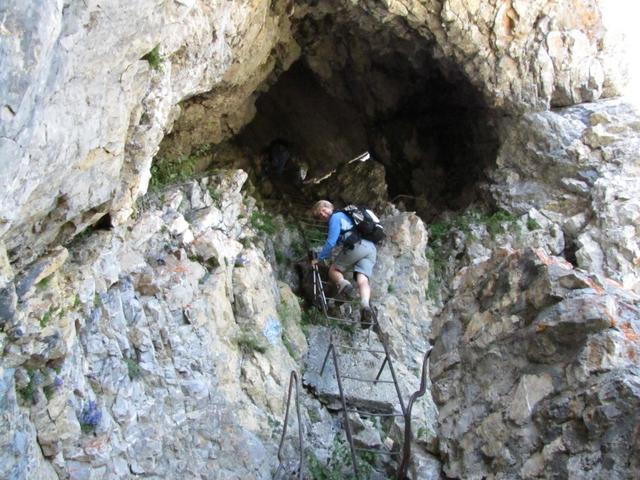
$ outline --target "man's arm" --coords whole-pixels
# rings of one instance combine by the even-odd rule
[[[336,244],[340,234],[341,230],[341,223],[339,215],[334,214],[330,217],[329,224],[329,228],[328,232],[327,239],[318,257],[319,260],[323,260],[327,258]]]

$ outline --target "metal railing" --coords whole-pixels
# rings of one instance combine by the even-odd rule
[[[411,453],[411,444],[413,437],[411,425],[411,419],[412,410],[415,400],[425,394],[427,384],[426,380],[430,350],[424,355],[422,368],[420,388],[410,396],[409,403],[405,405],[386,340],[382,335],[377,336],[384,350],[368,348],[362,348],[336,344],[332,332],[319,375],[323,375],[330,356],[333,363],[336,381],[344,418],[344,426],[351,457],[355,480],[360,479],[356,452],[367,452],[378,455],[403,456],[397,472],[397,480],[405,480]],[[403,417],[405,427],[404,432],[404,438],[402,450],[394,451],[366,448],[357,448],[354,443],[348,416],[349,413],[356,413],[364,416],[375,417]],[[399,403],[401,413],[387,413],[365,412],[356,407],[348,408],[347,401],[342,379],[368,383],[375,385],[386,384],[393,384]],[[339,364],[337,350],[341,348],[377,354],[384,353],[384,360],[375,378],[373,379],[341,374]],[[322,306],[318,305],[328,319],[351,324],[360,322],[327,315],[326,297],[322,294],[317,297],[323,300]],[[369,331],[380,332],[376,308],[372,312],[372,319],[369,325]],[[380,380],[385,367],[388,366],[391,376],[391,380]],[[323,291],[321,278],[318,284],[319,289]],[[314,265],[314,275],[319,273]]]
[[[284,471],[283,447],[287,431],[292,393],[294,386],[295,388],[295,396],[296,410],[298,429],[298,446],[300,454],[298,468],[298,473],[297,477],[299,480],[303,480],[304,470],[304,457],[303,438],[302,423],[300,411],[299,388],[298,377],[296,372],[292,371],[290,376],[284,421],[283,426],[283,431],[281,437],[277,456],[279,463],[278,467],[273,477],[277,479],[277,475]]]
[[[411,443],[413,439],[412,424],[412,411],[415,401],[426,393],[429,358],[431,349],[423,356],[420,387],[410,397],[406,407],[402,395],[386,340],[383,335],[377,335],[383,349],[362,348],[334,343],[334,336],[332,332],[320,373],[323,375],[330,356],[333,365],[344,419],[344,427],[349,447],[355,480],[360,480],[357,461],[357,452],[367,452],[378,455],[401,456],[396,478],[400,480],[406,480],[411,454]],[[404,421],[404,432],[402,449],[397,451],[368,448],[357,448],[354,444],[348,413],[355,413],[368,417],[402,417]],[[348,406],[342,379],[369,383],[374,385],[393,384],[398,400],[401,412],[372,412]],[[344,375],[340,373],[338,349],[344,349],[375,354],[384,354],[383,362],[375,378],[368,379],[350,375]],[[329,282],[323,281],[316,264],[312,266],[313,303],[328,321],[341,323],[352,326],[361,322],[329,315],[329,302],[339,302],[344,300],[325,296],[324,286]],[[283,468],[282,450],[287,428],[292,389],[294,384],[296,391],[296,406],[298,418],[298,430],[300,455],[298,475],[299,480],[303,480],[304,456],[302,438],[302,427],[299,408],[298,380],[296,373],[292,371],[290,383],[283,431],[278,452],[279,467],[276,473]],[[303,238],[304,245],[308,252],[309,262],[315,258],[312,248],[322,245],[322,239],[318,238],[308,239],[304,232],[304,227],[322,228],[327,225],[313,220],[296,219]],[[380,332],[376,309],[374,308],[371,322],[368,326],[368,331]],[[380,380],[385,367],[388,366],[392,380]],[[303,204],[295,201],[289,204]]]

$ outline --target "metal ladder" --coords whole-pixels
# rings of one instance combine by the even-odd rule
[[[422,364],[420,386],[410,397],[406,406],[402,396],[387,343],[384,336],[376,335],[384,349],[360,348],[336,343],[332,332],[320,373],[323,376],[330,356],[332,362],[340,399],[346,437],[349,447],[355,480],[360,480],[356,452],[367,452],[376,455],[398,456],[400,461],[396,474],[397,480],[406,480],[411,454],[411,443],[413,436],[411,425],[412,409],[415,401],[426,393],[428,364],[431,348],[425,353]],[[349,413],[355,413],[367,417],[404,417],[404,435],[402,449],[395,451],[355,447],[348,416]],[[400,413],[381,413],[361,411],[355,406],[348,406],[342,379],[364,382],[374,385],[393,384],[400,407]],[[367,379],[354,376],[340,374],[338,349],[358,350],[375,354],[384,354],[384,359],[375,378]],[[293,384],[296,391],[296,404],[298,419],[298,439],[300,453],[298,479],[303,480],[304,460],[302,425],[300,418],[298,380],[295,370],[291,376],[283,430],[278,451],[279,464],[277,473],[283,470],[282,449],[286,434]],[[330,323],[341,323],[352,326],[359,324],[358,321],[329,315],[329,301],[342,301],[339,299],[326,297],[324,286],[326,283],[322,279],[318,268],[315,264],[312,268],[313,282],[313,303]],[[309,241],[301,226],[321,227],[321,223],[297,220],[306,247],[309,252],[308,257],[310,261],[313,257]],[[380,332],[376,309],[374,307],[372,320],[368,326],[368,334]],[[391,380],[384,380],[380,378],[384,370],[387,365],[391,375]],[[312,243],[319,243],[322,238],[312,238]]]
[[[360,478],[357,461],[357,452],[368,452],[375,455],[402,456],[396,475],[397,480],[405,480],[410,459],[412,434],[411,423],[412,410],[415,400],[425,394],[427,383],[426,379],[430,349],[423,357],[420,388],[412,394],[406,407],[404,402],[386,340],[383,336],[377,335],[384,350],[368,348],[359,348],[336,343],[332,332],[322,366],[320,376],[324,374],[329,358],[331,358],[333,366],[344,419],[345,434],[349,445],[355,480]],[[404,417],[404,439],[402,449],[397,451],[355,447],[348,416],[349,413],[355,413],[367,417]],[[354,406],[348,406],[342,379],[368,383],[375,385],[388,384],[393,384],[399,402],[401,413],[382,413],[362,411]],[[339,349],[344,349],[368,352],[375,354],[384,354],[384,359],[375,378],[371,379],[341,374],[339,366]],[[352,325],[360,322],[344,318],[333,317],[328,314],[327,298],[324,292],[323,282],[317,266],[313,266],[313,275],[314,297],[317,306],[325,316],[327,320]],[[373,317],[368,327],[368,333],[380,331],[377,316],[377,309],[372,309]],[[385,367],[387,365],[391,375],[391,380],[380,380]]]

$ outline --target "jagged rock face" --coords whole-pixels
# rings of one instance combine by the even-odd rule
[[[9,300],[10,309],[2,310],[3,332],[0,337],[3,354],[0,381],[0,408],[8,426],[0,438],[0,476],[10,478],[128,478],[131,474],[175,478],[271,478],[277,464],[276,453],[284,415],[282,400],[290,373],[307,354],[308,342],[301,330],[301,309],[289,286],[276,280],[273,257],[300,248],[300,235],[288,229],[282,217],[275,218],[276,238],[265,237],[255,225],[255,201],[240,191],[248,176],[243,171],[226,171],[169,189],[146,203],[136,219],[105,232],[100,230],[39,260],[10,283],[13,294]],[[396,367],[405,396],[419,385],[414,371],[426,349],[426,310],[421,304],[428,271],[424,257],[425,228],[415,215],[391,211],[384,219],[390,239],[381,251],[373,297],[390,305],[382,327],[401,363]],[[327,412],[313,397],[303,394],[302,410],[306,441],[315,457],[328,459],[340,430]],[[435,409],[429,394],[417,404],[415,426],[424,430],[421,442],[434,451]],[[437,473],[438,461],[423,452],[423,460]],[[401,339],[407,330],[417,338],[406,345]],[[402,436],[401,424],[393,432],[395,442]],[[298,455],[287,442],[288,460]],[[404,325],[392,324],[402,316]]]
[[[435,322],[432,334],[436,339],[431,372],[434,398],[439,406],[440,444],[447,475],[458,478],[552,478],[633,478],[639,469],[637,433],[639,427],[640,379],[637,363],[640,346],[636,332],[640,329],[639,298],[609,281],[601,282],[593,276],[574,269],[562,259],[547,256],[540,250],[514,251],[502,250],[485,262],[461,270],[454,282],[455,295]]]
[[[581,268],[610,277],[640,292],[640,235],[640,170],[637,160],[637,153],[640,147],[640,120],[634,107],[618,100],[613,100],[577,106],[555,111],[527,114],[515,122],[504,123],[501,128],[502,145],[498,155],[496,167],[490,173],[493,183],[489,187],[498,205],[520,215],[536,208],[547,219],[556,223],[562,228],[568,243],[574,246],[573,261]]]
[[[271,478],[277,442],[274,426],[282,421],[281,395],[296,364],[290,354],[304,355],[307,347],[299,326],[300,309],[288,286],[277,283],[271,266],[260,249],[247,238],[255,236],[248,222],[253,204],[238,193],[247,176],[244,172],[229,172],[165,192],[166,204],[149,206],[135,223],[95,234],[72,248],[66,263],[40,262],[50,266],[47,282],[24,284],[14,314],[3,336],[2,413],[10,428],[2,432],[0,451],[2,478],[128,478],[131,474],[173,478],[180,476],[194,478],[211,471],[224,478]],[[220,191],[221,199],[214,202],[208,191]]]
[[[147,190],[151,161],[165,133],[179,114],[179,100],[217,88],[215,115],[207,114],[211,126],[223,117],[240,118],[248,108],[245,103],[260,82],[268,76],[276,59],[287,55],[283,48],[276,52],[274,47],[290,38],[284,2],[267,0],[256,2],[199,1],[153,2],[64,3],[47,0],[33,4],[5,3],[0,9],[2,32],[0,47],[2,54],[2,118],[0,134],[0,169],[2,173],[0,204],[0,234],[12,259],[29,259],[49,245],[66,241],[108,212],[120,222],[130,214],[133,201]],[[159,58],[141,59],[158,45]]]
[[[433,72],[432,63],[454,84],[462,76],[476,87],[489,105],[512,111],[593,100],[617,92],[617,51],[610,48],[599,3],[582,1],[493,3],[487,2],[298,2],[265,0],[257,2],[179,1],[160,6],[154,3],[62,4],[46,0],[36,6],[7,4],[2,7],[3,92],[0,155],[3,176],[0,218],[0,233],[12,260],[33,258],[50,245],[60,244],[108,213],[119,223],[130,214],[133,201],[146,190],[151,161],[163,136],[179,114],[179,101],[206,92],[210,93],[190,103],[175,136],[179,144],[212,143],[237,132],[253,115],[253,94],[272,72],[281,73],[299,53],[292,36],[298,27],[309,66],[323,79],[331,78],[349,56],[362,60],[375,49],[385,53],[393,71],[393,57],[408,56],[420,77],[422,66]],[[371,105],[389,106],[402,98],[406,81],[389,90],[383,75],[356,61],[353,74],[367,80],[361,96]],[[324,22],[328,26],[317,35],[304,29]],[[161,61],[157,64],[152,52],[157,44]],[[339,94],[342,82],[334,81],[332,90]],[[295,14],[295,28],[289,22]],[[354,35],[343,35],[350,28]]]
[[[402,92],[376,90],[376,81],[367,82],[366,75],[381,75],[384,71],[371,63],[371,59],[387,55],[404,55],[427,70],[432,69],[426,63],[435,63],[449,76],[465,75],[483,94],[488,104],[511,112],[531,108],[545,108],[596,100],[603,94],[610,96],[617,93],[620,52],[616,51],[604,25],[603,8],[598,1],[567,0],[558,2],[534,1],[489,2],[483,1],[436,0],[427,2],[414,0],[349,2],[334,0],[322,2],[312,1],[304,2],[308,7],[297,12],[298,17],[308,15],[315,21],[300,35],[311,66],[325,81],[340,75],[345,64],[354,63],[361,66],[359,83],[370,86],[362,95],[371,94],[375,100],[370,106],[394,103],[393,95],[402,96]],[[320,36],[327,28],[333,33]],[[345,81],[343,91],[350,90]]]
[[[161,3],[66,3],[43,0],[36,5],[0,5],[0,85],[0,347],[0,409],[7,427],[0,435],[0,477],[126,478],[132,475],[196,477],[206,471],[223,478],[269,478],[275,466],[276,428],[288,375],[307,351],[296,297],[274,277],[274,243],[288,253],[295,250],[283,222],[278,224],[275,242],[262,242],[248,220],[254,201],[240,193],[244,172],[225,173],[172,190],[128,224],[135,200],[146,191],[153,157],[164,135],[173,129],[166,152],[185,151],[234,136],[253,116],[256,93],[269,88],[299,55],[336,103],[349,101],[354,112],[336,130],[355,119],[357,134],[334,149],[336,158],[365,139],[378,150],[387,170],[351,165],[342,182],[319,184],[315,194],[383,206],[388,178],[395,188],[428,189],[442,197],[448,174],[423,161],[432,155],[458,164],[457,175],[479,174],[498,156],[488,191],[495,203],[540,225],[523,240],[500,234],[493,242],[456,236],[453,265],[472,264],[459,275],[431,334],[437,341],[432,372],[440,414],[440,447],[447,474],[458,477],[571,475],[590,470],[594,476],[631,477],[637,469],[638,388],[637,299],[601,276],[638,288],[637,117],[625,104],[613,101],[517,117],[522,112],[595,100],[618,93],[620,51],[611,48],[600,1],[590,0],[486,2],[478,1],[215,1],[183,0]],[[393,355],[411,370],[421,363],[434,310],[426,299],[430,266],[424,255],[428,236],[419,217],[390,208],[385,218],[389,240],[381,249],[372,290]],[[317,401],[306,398],[303,420],[315,447],[327,452],[337,429]],[[600,275],[577,272],[534,253],[492,255],[499,242],[540,246]],[[116,227],[30,261],[73,237],[108,213]],[[429,432],[420,440],[431,453],[438,453],[432,401],[426,396],[418,423]],[[446,109],[454,112],[434,128],[436,137],[455,124],[458,134],[435,143],[421,136]],[[438,107],[432,118],[393,117],[416,98],[421,101],[413,113]],[[424,455],[414,469],[436,476],[438,460]],[[386,177],[398,153],[407,159],[396,178]],[[480,145],[477,151],[457,145],[464,135]],[[440,213],[425,196],[420,214]],[[322,152],[321,135],[312,146]]]

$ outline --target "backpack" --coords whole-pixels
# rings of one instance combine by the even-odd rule
[[[352,234],[344,243],[353,246],[360,238],[368,240],[376,244],[382,243],[386,236],[383,227],[375,213],[366,207],[353,205],[347,205],[342,211],[352,220],[354,227],[348,231],[355,230],[356,235]],[[358,237],[352,239],[353,236]]]

